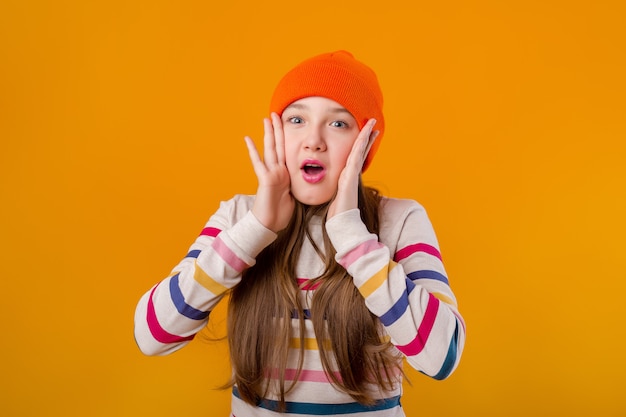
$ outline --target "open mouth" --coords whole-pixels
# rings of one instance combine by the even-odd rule
[[[322,172],[324,168],[320,165],[314,164],[305,164],[302,169],[308,175],[316,175]]]
[[[307,182],[311,183],[315,183],[321,181],[325,175],[325,167],[319,161],[307,160],[302,164],[301,169],[303,173],[303,177]]]

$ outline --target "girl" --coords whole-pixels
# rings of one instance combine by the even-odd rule
[[[148,355],[168,354],[186,345],[207,323],[211,311],[223,296],[229,293],[228,330],[232,367],[232,417],[287,415],[405,416],[400,403],[403,358],[416,369],[438,380],[448,377],[458,365],[465,339],[465,327],[446,276],[434,231],[422,206],[411,200],[386,198],[361,183],[361,173],[370,165],[383,135],[382,96],[375,73],[344,50],[310,58],[289,71],[279,83],[270,102],[271,118],[264,120],[264,156],[262,160],[250,138],[245,138],[258,183],[256,196],[237,195],[220,206],[172,274],[148,291],[137,304],[134,335],[141,350]]]

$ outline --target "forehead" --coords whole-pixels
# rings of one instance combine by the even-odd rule
[[[337,102],[328,98],[316,96],[312,96],[297,100],[293,102],[285,108],[285,112],[290,109],[331,113],[341,113],[351,115],[351,114],[347,109]]]

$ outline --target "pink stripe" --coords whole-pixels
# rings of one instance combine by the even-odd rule
[[[157,286],[154,287],[151,293],[148,301],[147,312],[147,323],[150,331],[155,340],[161,343],[167,344],[174,343],[191,340],[193,339],[195,335],[185,337],[172,334],[168,332],[163,329],[158,321],[152,299]]]
[[[202,235],[206,236],[215,237],[222,231],[220,229],[213,227],[205,227],[200,234],[202,237]]]
[[[382,244],[375,240],[368,240],[355,248],[349,252],[343,257],[339,263],[346,269],[348,269],[350,265],[360,258],[360,257],[377,249],[383,246]]]
[[[321,284],[321,282],[314,283],[312,284],[308,282],[312,280],[309,278],[298,278],[297,281],[298,286],[303,290],[316,290]]]
[[[421,323],[420,324],[417,335],[409,344],[401,346],[395,346],[407,356],[413,356],[419,354],[423,349],[427,341],[434,324],[437,315],[439,304],[439,300],[429,293],[429,299],[425,313]]]
[[[311,382],[315,382],[328,383],[329,381],[324,371],[306,370],[302,370],[299,376],[298,381]],[[285,378],[292,381],[295,379],[297,371],[296,369],[285,369]],[[341,380],[340,372],[334,372],[335,375]]]
[[[417,243],[405,247],[396,252],[394,257],[394,261],[398,262],[403,259],[415,253],[419,252],[423,252],[431,255],[436,257],[440,260],[442,260],[442,257],[438,249],[433,246],[423,243]]]
[[[213,248],[227,264],[237,272],[242,272],[248,265],[235,254],[219,237],[214,240],[212,246]]]
[[[328,383],[329,379],[324,370],[309,370],[303,369],[300,374],[298,380],[300,382],[307,382]],[[292,381],[296,379],[297,369],[289,368],[285,370],[285,380]],[[401,375],[401,371],[395,367],[391,372],[391,375],[397,377]],[[339,381],[343,380],[339,371],[334,371],[333,374]],[[276,370],[273,376],[274,380],[278,378],[278,374]]]
[[[462,317],[458,313],[453,310],[451,311],[461,324],[465,333],[465,330],[466,332],[465,323]]]

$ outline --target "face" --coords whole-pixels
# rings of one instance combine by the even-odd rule
[[[319,205],[330,201],[338,188],[338,180],[360,129],[355,118],[337,102],[323,97],[308,97],[294,102],[285,109],[281,115],[285,139],[285,150],[286,162],[291,181],[291,191],[295,199],[307,205]]]

